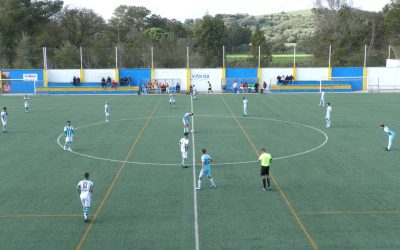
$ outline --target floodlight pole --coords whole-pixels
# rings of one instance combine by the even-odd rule
[[[390,59],[391,55],[391,47],[389,44],[388,53],[388,59]]]
[[[151,67],[153,70],[154,66],[154,48],[152,45],[151,50]]]
[[[328,63],[328,67],[331,68],[331,59],[332,51],[332,47],[330,44],[329,49],[329,56]]]
[[[260,68],[261,54],[261,46],[258,46],[258,68]]]
[[[187,45],[187,68],[191,67],[190,66],[189,61],[189,48]]]
[[[225,68],[225,47],[224,44],[222,50],[223,48],[223,59],[222,57],[223,61],[222,60],[223,63],[223,68]]]
[[[367,52],[367,45],[365,45],[364,59],[364,69],[366,66]]]
[[[82,47],[80,47],[80,68],[83,69],[83,56]]]
[[[293,62],[293,66],[295,69],[296,65],[296,43],[294,46],[294,50],[293,54],[294,52],[294,56],[293,59],[294,59]]]
[[[115,50],[115,67],[117,70],[118,66],[118,48],[116,45]]]

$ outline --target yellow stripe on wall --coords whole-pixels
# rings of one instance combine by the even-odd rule
[[[83,83],[84,81],[84,69],[81,68],[80,71],[80,82]]]
[[[187,80],[186,78],[187,82],[187,90],[186,90],[187,92],[190,91],[191,79],[191,72],[190,68],[187,68]]]
[[[257,75],[259,86],[263,86],[262,85],[262,69],[260,68],[259,67],[257,71]],[[261,87],[259,88],[261,91]]]
[[[330,66],[328,69],[328,80],[332,80],[332,69]]]
[[[115,81],[118,82],[120,77],[119,76],[119,69],[117,68],[115,68]]]
[[[297,71],[296,67],[293,67],[292,71],[292,75],[295,81],[297,78]]]
[[[48,80],[47,69],[43,69],[43,85],[44,87],[48,87]]]
[[[367,85],[367,80],[368,72],[367,67],[364,67],[363,70],[363,91],[366,91],[368,86]]]
[[[155,78],[155,69],[153,68],[151,68],[151,82],[154,82]]]

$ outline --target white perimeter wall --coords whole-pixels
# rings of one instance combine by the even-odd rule
[[[208,89],[208,80],[212,85],[212,90],[215,91],[221,91],[221,89],[222,69],[215,69],[206,68],[202,69],[191,69],[191,84],[196,86],[196,90],[199,91],[207,91]]]
[[[276,84],[278,75],[282,76],[283,75],[290,75],[293,73],[293,69],[291,68],[263,68],[262,71],[262,82],[266,81],[268,85],[271,84]]]
[[[181,85],[181,90],[187,91],[186,90],[187,80],[186,78],[187,74],[187,70],[185,69],[155,69],[155,76],[153,76],[157,79],[180,79]],[[175,83],[172,85],[175,86]]]
[[[101,82],[102,77],[104,77],[106,80],[109,75],[113,81],[114,80],[115,76],[115,69],[85,69],[84,72],[84,81],[87,82]],[[119,81],[119,79],[115,79],[117,81]]]
[[[373,67],[369,67],[371,68],[367,68],[367,73],[368,85],[372,85],[389,86],[400,86],[400,68],[391,68]]]
[[[80,69],[64,69],[60,70],[58,69],[56,70],[48,70],[47,72],[48,82],[72,82],[74,76],[79,77],[80,75]]]
[[[328,68],[297,68],[297,76],[296,80],[306,80],[313,81],[327,80],[328,78]]]

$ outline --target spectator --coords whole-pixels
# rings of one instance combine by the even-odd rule
[[[178,81],[176,84],[176,92],[179,93],[180,93],[180,84]]]
[[[106,81],[104,77],[102,77],[101,82],[101,87],[104,89],[106,86]]]
[[[116,90],[116,85],[117,85],[115,81],[113,80],[111,83],[111,88],[115,90],[114,91]]]
[[[277,77],[277,83],[278,85],[282,84],[282,78],[279,74]]]
[[[263,85],[263,90],[262,94],[266,94],[267,88],[267,84],[264,80]]]
[[[80,85],[80,79],[79,75],[76,79],[76,84],[79,85]]]
[[[111,78],[112,77],[108,76],[106,82],[108,85],[111,85]]]
[[[236,95],[238,91],[238,84],[235,80],[232,85],[233,94]]]
[[[129,76],[127,80],[128,80],[127,83],[130,87],[132,84],[132,78]]]
[[[288,85],[290,82],[290,78],[288,74],[285,78],[285,85]]]
[[[289,77],[289,81],[292,85],[294,79],[293,75],[290,75]]]
[[[258,93],[259,88],[259,84],[257,81],[255,85],[254,84],[255,92],[256,93]]]
[[[75,86],[77,85],[77,80],[76,76],[74,76],[72,81],[72,85]]]

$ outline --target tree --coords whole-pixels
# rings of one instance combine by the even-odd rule
[[[263,66],[268,66],[271,61],[271,51],[270,47],[267,43],[264,33],[257,27],[251,38],[251,50],[253,57],[253,63],[254,63],[258,62],[259,54],[259,48],[260,50],[260,64]]]
[[[223,21],[221,17],[204,16],[201,20],[196,23],[195,31],[196,47],[204,60],[204,66],[209,67],[222,67],[222,48],[225,42],[226,28]]]
[[[91,45],[93,38],[95,34],[102,31],[105,27],[105,23],[104,19],[95,13],[91,10],[83,8],[84,9],[75,9],[64,8],[60,14],[57,18],[63,36],[63,40],[67,41],[73,45],[78,48]]]
[[[395,0],[388,4],[386,5],[383,10],[383,23],[385,32],[389,40],[390,44],[395,45],[400,45],[400,27],[399,23],[400,19],[400,0]]]
[[[235,47],[246,44],[247,46],[250,42],[250,40],[252,35],[252,31],[248,28],[241,27],[237,22],[233,23],[227,27],[227,50],[230,51],[235,52]]]
[[[38,33],[45,24],[49,22],[53,16],[61,10],[63,2],[59,0],[52,1],[46,0],[42,1],[22,0],[0,0],[0,35],[2,38],[2,47],[0,51],[6,58],[7,63],[10,68],[12,66],[16,54],[15,50],[19,40],[22,38],[22,34],[25,34],[31,37]]]

